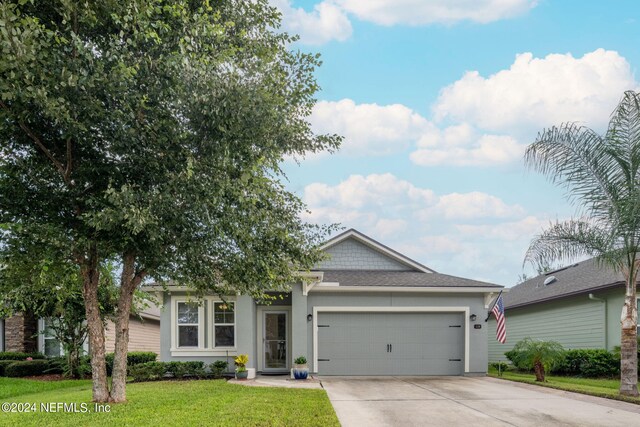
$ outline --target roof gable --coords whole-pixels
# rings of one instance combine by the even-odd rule
[[[329,255],[329,259],[322,261],[316,267],[322,270],[375,270],[398,271],[411,271],[427,273],[433,273],[434,271],[419,263],[353,229],[351,229],[325,242],[321,249]]]

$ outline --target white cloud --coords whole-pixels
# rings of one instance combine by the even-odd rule
[[[461,233],[468,236],[506,241],[514,241],[524,238],[531,239],[549,225],[549,220],[540,218],[533,216],[527,216],[516,221],[513,221],[489,225],[476,225],[460,224],[456,225],[456,229]]]
[[[310,217],[318,222],[331,218],[333,222],[345,222],[339,219],[341,215],[351,219],[362,218],[365,212],[375,212],[375,218],[369,218],[369,222],[379,225],[390,232],[404,229],[406,218],[413,218],[420,221],[430,221],[434,219],[456,219],[509,218],[524,214],[520,205],[509,205],[497,197],[482,192],[454,193],[437,196],[432,190],[418,187],[407,181],[398,178],[391,174],[386,174],[373,174],[366,176],[354,175],[334,186],[321,183],[314,183],[305,187],[304,200],[312,213]]]
[[[522,215],[524,211],[523,208],[517,205],[506,205],[500,198],[481,192],[472,192],[464,194],[458,193],[453,193],[441,196],[432,211],[439,213],[446,219],[461,219],[484,218],[507,218]]]
[[[360,0],[335,0],[340,6],[360,19],[387,26],[399,24],[412,25],[421,25],[437,23],[451,24],[460,21],[471,21],[481,23],[486,23],[521,15],[537,5],[537,0],[370,0],[366,1]]]
[[[458,122],[467,122],[488,132],[507,132],[518,134],[537,130],[566,121],[579,121],[588,126],[603,129],[607,122],[610,114],[625,90],[638,88],[628,61],[616,52],[598,49],[576,59],[570,54],[551,54],[543,58],[534,58],[531,53],[518,54],[511,67],[485,78],[476,71],[467,72],[462,78],[442,90],[433,108],[437,120],[448,119]]]
[[[377,231],[379,236],[383,237],[395,235],[406,230],[408,226],[408,222],[402,219],[389,219],[381,218],[376,222],[374,226]]]
[[[401,104],[382,105],[374,104],[356,104],[352,99],[343,99],[337,102],[321,101],[316,104],[310,118],[314,131],[321,133],[336,133],[345,137],[340,152],[349,155],[385,155],[405,149],[420,138],[425,133],[433,130],[432,124],[419,114]]]
[[[351,23],[343,10],[335,4],[329,1],[324,1],[315,5],[313,11],[308,12],[301,8],[292,7],[291,0],[271,0],[271,3],[278,8],[283,15],[282,22],[283,28],[290,33],[300,35],[300,41],[305,44],[314,45],[319,45],[324,44],[333,40],[344,41],[351,37],[352,31]]]
[[[506,135],[496,135],[486,134],[478,137],[468,124],[463,124],[449,127],[442,131],[437,131],[424,135],[418,142],[418,150],[411,153],[410,158],[413,163],[422,166],[435,166],[439,165],[458,166],[483,166],[505,164],[521,159],[524,152],[524,146],[516,141],[513,137]]]
[[[372,174],[365,177],[360,175],[352,175],[347,179],[335,186],[331,186],[321,183],[314,183],[305,187],[304,194],[304,199],[310,208],[319,207],[332,207],[338,209],[358,209],[374,207],[380,207],[395,209],[410,206],[422,206],[433,203],[435,198],[432,190],[419,188],[407,181],[399,179],[390,173],[386,174]]]

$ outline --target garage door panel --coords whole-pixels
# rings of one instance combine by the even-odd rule
[[[318,319],[318,334],[318,369],[320,374],[327,375],[458,375],[463,374],[464,328],[451,326],[462,326],[464,317],[459,313],[346,313],[320,313]],[[387,351],[390,343],[392,351]]]

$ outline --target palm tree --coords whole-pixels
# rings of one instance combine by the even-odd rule
[[[521,365],[534,370],[536,381],[545,382],[545,371],[549,371],[551,367],[563,359],[564,355],[564,349],[561,344],[555,341],[551,341],[535,340],[527,337],[517,342],[514,346],[512,352],[515,354]]]
[[[529,166],[548,176],[552,182],[566,188],[569,200],[579,207],[578,218],[555,223],[533,239],[524,260],[538,266],[557,260],[568,260],[587,255],[594,256],[602,266],[609,266],[624,275],[626,284],[625,298],[621,319],[621,373],[620,394],[638,397],[637,376],[637,318],[636,281],[640,261],[638,257],[640,249],[640,94],[628,90],[612,114],[608,129],[604,135],[600,135],[593,130],[570,123],[544,130],[526,150],[525,161]]]

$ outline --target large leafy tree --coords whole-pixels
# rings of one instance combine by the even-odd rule
[[[601,265],[610,267],[624,275],[626,283],[625,297],[621,317],[621,377],[620,394],[637,396],[637,310],[636,289],[640,248],[640,94],[628,90],[613,113],[606,133],[601,135],[590,129],[570,123],[548,129],[539,134],[535,142],[527,148],[525,157],[527,163],[535,169],[549,176],[553,182],[566,188],[570,199],[580,207],[578,218],[553,224],[533,240],[527,252],[526,259],[538,265],[555,260],[570,259],[586,255],[596,256]]]
[[[124,402],[129,314],[135,289],[146,280],[174,280],[204,292],[240,292],[253,295],[289,284],[297,271],[309,268],[321,257],[316,247],[328,229],[306,224],[299,219],[304,207],[298,198],[284,189],[279,165],[284,157],[338,147],[339,137],[314,135],[307,120],[318,88],[313,75],[319,57],[290,50],[292,38],[277,31],[280,16],[266,1],[218,0],[86,0],[0,2],[0,222],[5,225],[4,248],[28,240],[47,246],[68,248],[69,258],[80,269],[92,358],[93,400]],[[120,265],[114,366],[111,389],[106,379],[104,339],[98,295],[101,263],[115,259]]]

